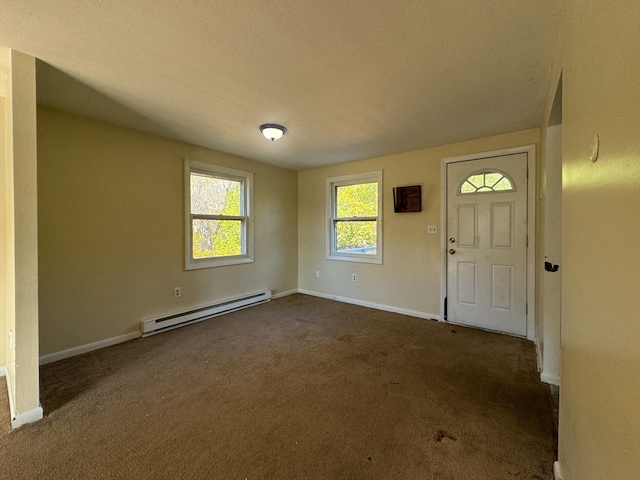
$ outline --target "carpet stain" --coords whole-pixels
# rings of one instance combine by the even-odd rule
[[[443,430],[438,430],[437,433],[436,437],[436,441],[442,443],[446,441],[457,441],[457,438],[451,435],[445,431]]]
[[[352,345],[353,341],[355,335],[351,334],[343,334],[338,337],[339,342],[340,341],[343,341],[348,343]]]
[[[370,358],[370,355],[365,353],[359,353],[361,354],[356,354],[345,357],[349,360],[351,360],[363,362],[368,362]]]

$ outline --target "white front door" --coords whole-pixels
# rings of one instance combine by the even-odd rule
[[[447,321],[521,336],[527,336],[527,153],[519,153],[503,156],[456,162],[447,165]]]

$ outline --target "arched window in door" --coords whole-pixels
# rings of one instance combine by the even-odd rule
[[[499,171],[488,171],[476,172],[465,179],[460,186],[458,193],[461,194],[487,193],[492,192],[499,192],[514,191],[515,189],[513,181],[505,174]]]

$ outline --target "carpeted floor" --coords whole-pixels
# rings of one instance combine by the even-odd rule
[[[0,436],[11,429],[10,409],[8,395],[8,386],[6,382],[6,378],[0,378]],[[0,463],[0,472],[2,467]]]
[[[4,479],[396,479],[452,480],[549,479],[555,455],[553,415],[548,387],[538,381],[533,344],[526,340],[295,294],[265,304],[144,339],[135,340],[41,368],[41,394],[45,417],[42,421],[0,435],[0,477]]]

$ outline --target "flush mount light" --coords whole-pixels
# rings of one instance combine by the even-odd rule
[[[264,124],[259,127],[264,136],[268,139],[272,141],[276,140],[282,137],[287,130],[285,127],[278,124]]]

